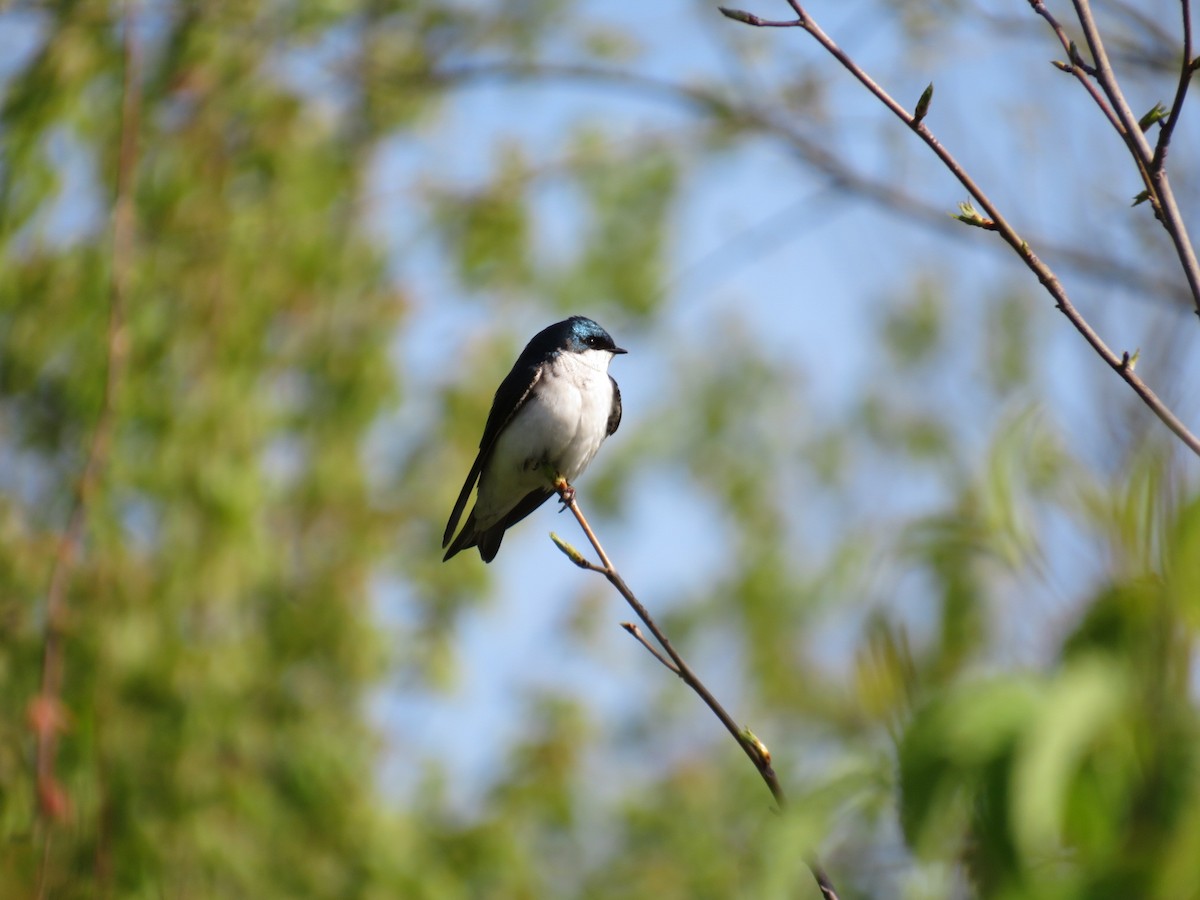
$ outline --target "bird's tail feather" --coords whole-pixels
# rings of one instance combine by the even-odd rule
[[[471,511],[465,522],[443,557],[443,561],[447,561],[461,551],[476,545],[477,539],[474,516],[474,510]]]
[[[442,546],[445,547],[449,543],[463,511],[482,469],[482,451],[476,458],[460,492],[444,532]],[[473,513],[468,519],[463,531],[467,531],[473,518]],[[453,555],[454,551],[447,554],[446,559]]]
[[[461,530],[443,557],[443,561],[447,561],[461,551],[473,547],[478,547],[482,560],[486,563],[490,563],[498,552],[507,526],[503,521],[488,529],[478,530],[475,523],[474,510],[472,510]]]
[[[503,522],[489,529],[476,535],[476,541],[482,560],[486,563],[490,563],[497,554],[507,527]]]

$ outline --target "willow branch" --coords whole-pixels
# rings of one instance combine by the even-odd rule
[[[1056,306],[1106,364],[1122,378],[1154,414],[1194,453],[1200,457],[1200,440],[1135,372],[1133,361],[1127,351],[1119,355],[1109,348],[1073,304],[1055,273],[1035,253],[957,160],[941,143],[926,124],[898,103],[823,31],[798,0],[787,0],[798,18],[790,23],[809,34],[891,112],[917,134],[987,215],[982,217],[967,203],[959,220],[997,233],[1017,254],[1056,302]],[[729,18],[757,27],[762,20],[744,11],[721,8],[721,12]]]
[[[600,561],[599,565],[588,560],[573,547],[555,535],[551,536],[555,543],[577,566],[601,574],[619,592],[665,652],[665,656],[655,648],[634,623],[623,623],[622,627],[644,646],[657,660],[674,673],[704,701],[754,765],[781,810],[787,806],[785,794],[771,763],[770,754],[765,745],[747,728],[740,727],[677,651],[646,608],[638,599],[609,558],[576,501],[575,491],[565,479],[559,478],[553,485],[564,505],[572,512]],[[837,892],[822,867],[810,861],[809,865],[825,900],[837,900]]]
[[[57,544],[48,583],[42,667],[39,692],[29,705],[29,721],[35,737],[35,775],[39,815],[47,825],[68,815],[69,800],[55,773],[58,739],[68,719],[61,699],[64,668],[64,641],[68,615],[67,593],[86,523],[90,503],[108,461],[117,395],[126,369],[127,343],[124,312],[133,262],[134,218],[132,188],[137,156],[137,135],[140,110],[138,50],[133,34],[132,17],[127,8],[124,23],[124,74],[115,193],[111,217],[109,311],[106,334],[106,369],[100,410],[91,437],[83,469],[76,483],[70,512]],[[37,895],[45,894],[50,839],[46,833]]]

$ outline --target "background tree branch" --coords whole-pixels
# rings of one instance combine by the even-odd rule
[[[742,99],[705,86],[690,85],[630,70],[583,64],[503,61],[454,65],[402,74],[394,78],[400,85],[445,90],[497,83],[543,83],[549,86],[572,82],[630,92],[642,100],[654,100],[683,106],[706,118],[729,121],[782,142],[807,164],[826,176],[832,189],[858,196],[908,221],[915,221],[934,231],[964,240],[964,232],[947,217],[944,207],[931,203],[892,180],[871,177],[796,125],[793,117],[779,114],[751,99]],[[1034,234],[1029,240],[1045,257],[1061,260],[1063,267],[1080,279],[1100,286],[1118,285],[1136,290],[1136,297],[1191,306],[1194,300],[1187,287],[1153,269],[1091,250],[1088,246],[1057,241],[1046,235]],[[776,27],[796,25],[792,20],[776,23]]]

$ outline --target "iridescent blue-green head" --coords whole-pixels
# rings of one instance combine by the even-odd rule
[[[589,351],[605,351],[611,354],[622,354],[628,352],[616,345],[613,339],[606,330],[592,319],[581,316],[574,316],[549,326],[534,336],[525,349],[523,357],[547,357],[559,352],[582,353]]]

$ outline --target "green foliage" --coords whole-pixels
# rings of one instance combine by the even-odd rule
[[[530,175],[518,149],[508,147],[497,164],[498,171],[493,181],[477,191],[466,195],[447,194],[435,198],[442,231],[448,244],[456,252],[457,272],[465,287],[477,289],[519,288],[527,285],[530,277],[529,220],[525,195]]]
[[[0,292],[0,389],[7,454],[23,454],[35,485],[5,503],[3,616],[11,625],[0,648],[8,746],[23,748],[4,770],[4,896],[32,894],[47,825],[33,823],[29,735],[19,713],[37,692],[43,592],[84,450],[102,414],[114,422],[99,490],[89,495],[83,551],[69,584],[63,702],[70,715],[56,766],[71,803],[68,818],[54,826],[46,883],[48,894],[352,895],[370,881],[372,837],[383,823],[370,786],[358,777],[374,756],[357,698],[381,671],[383,652],[362,607],[362,591],[383,542],[383,522],[371,514],[358,455],[364,432],[393,396],[386,337],[400,310],[386,286],[380,257],[347,222],[358,148],[257,73],[261,47],[232,12],[180,17],[165,40],[176,50],[146,72],[137,168],[138,237],[121,335],[131,352],[110,411],[102,410],[113,261],[102,226],[77,246],[57,247],[39,219],[54,195],[29,158],[55,129],[72,129],[104,173],[114,172],[120,122],[120,43],[112,29],[82,10],[48,19],[43,49],[10,87],[5,112],[4,169],[12,202],[4,204],[7,240]],[[55,103],[34,102],[48,90]]]
[[[1152,576],[1129,573],[1101,590],[1087,605],[1084,616],[1063,643],[1060,661],[1050,673],[964,681],[918,708],[900,743],[901,815],[909,840],[921,853],[945,860],[961,858],[982,896],[1109,896],[1132,890],[1143,896],[1172,897],[1188,877],[1195,878],[1194,856],[1174,843],[1196,833],[1190,811],[1200,789],[1193,746],[1200,722],[1190,698],[1190,628],[1175,597],[1196,595],[1194,565],[1169,565]],[[1166,557],[1171,559],[1191,541],[1194,501],[1166,526]]]
[[[1029,381],[1030,357],[1033,338],[1030,320],[1032,298],[1024,293],[1011,293],[998,298],[988,307],[987,315],[990,338],[987,347],[987,376],[994,390],[1000,395],[1024,386]]]
[[[910,367],[929,362],[942,337],[944,299],[932,285],[920,285],[910,302],[902,306],[893,306],[887,311],[883,329],[884,343],[898,366]]]

